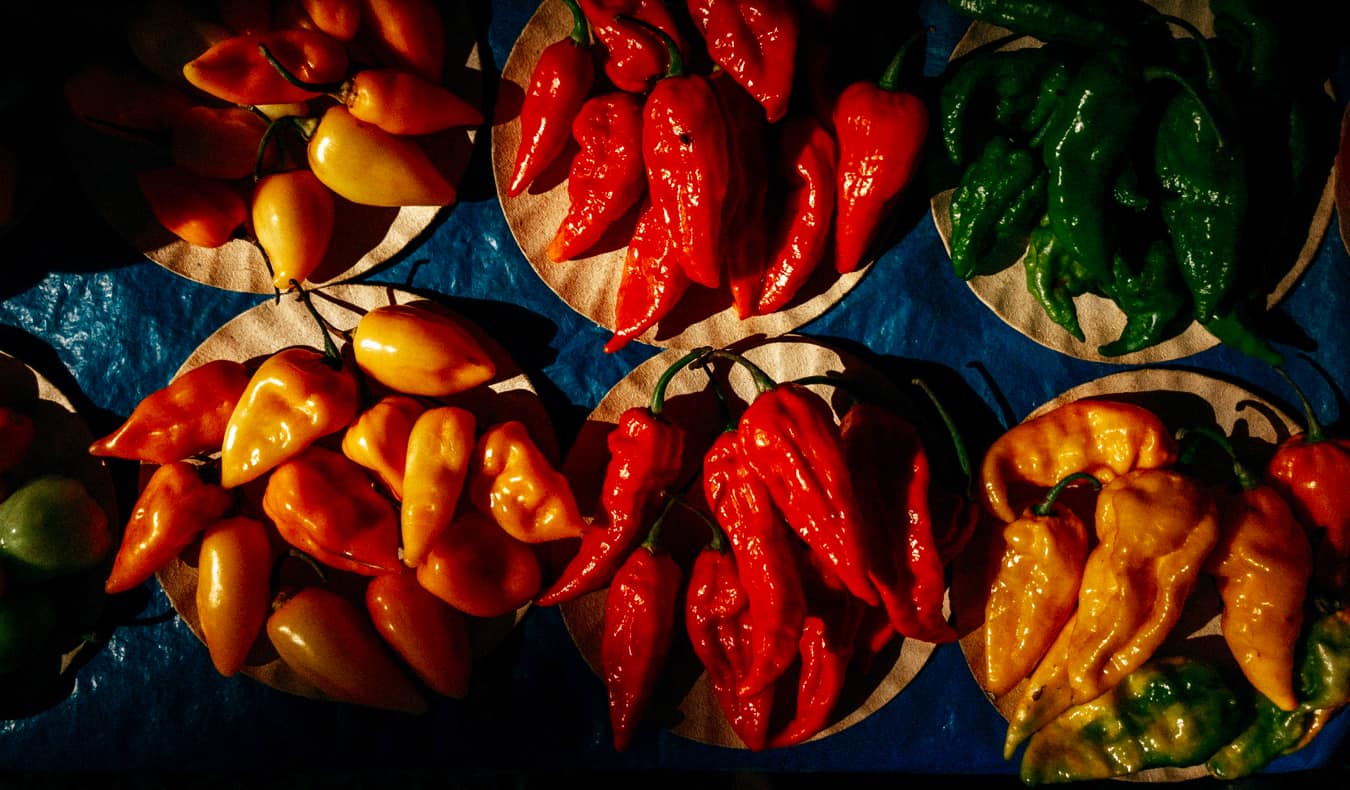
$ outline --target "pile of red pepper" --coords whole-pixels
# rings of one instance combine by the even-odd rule
[[[76,118],[99,131],[143,144],[150,154],[135,171],[136,183],[154,218],[167,230],[192,245],[213,249],[242,236],[261,249],[275,287],[283,291],[313,275],[325,260],[343,200],[366,207],[445,206],[458,199],[441,135],[483,123],[482,111],[445,85],[446,24],[435,0],[327,0],[297,3],[229,2],[219,4],[220,18],[195,18],[188,9],[157,3],[128,26],[138,63],[125,68],[93,63],[74,73],[66,83],[66,98]]]
[[[567,154],[570,136],[577,143],[567,178],[568,207],[545,254],[554,263],[579,259],[610,233],[630,238],[616,297],[614,333],[604,350],[613,352],[659,323],[693,286],[728,290],[739,318],[772,313],[790,306],[824,261],[839,275],[857,270],[875,250],[894,202],[911,180],[927,134],[928,116],[924,101],[900,87],[906,45],[883,74],[849,75],[840,89],[825,76],[837,59],[829,40],[841,3],[785,0],[694,0],[674,5],[654,0],[550,0],[568,5],[574,22],[571,34],[547,47],[534,63],[520,113],[520,141],[506,194],[517,197]]]
[[[935,519],[935,510],[945,514],[948,492],[931,483],[928,457],[917,428],[897,411],[867,399],[856,399],[837,421],[832,404],[805,381],[777,382],[740,353],[703,347],[684,355],[663,372],[648,403],[625,410],[607,440],[609,455],[600,496],[600,514],[585,529],[578,552],[535,602],[545,605],[565,603],[606,586],[599,666],[608,691],[614,746],[626,750],[639,726],[650,717],[659,684],[685,636],[704,670],[727,723],[749,750],[784,747],[810,739],[839,719],[847,682],[898,637],[937,643],[957,638],[943,613],[947,564],[963,543],[966,518]],[[724,428],[703,448],[688,446],[696,432],[671,420],[663,408],[669,380],[685,368],[708,368],[710,385],[723,395],[725,377],[712,372],[720,361],[745,367],[757,389],[738,417],[727,412]],[[676,511],[692,512],[693,518],[673,519]]]
[[[119,427],[91,444],[91,455],[142,462],[145,482],[129,517],[103,587],[114,594],[137,587],[176,561],[196,568],[195,619],[216,669],[225,676],[280,660],[299,680],[334,700],[417,713],[427,708],[427,691],[458,698],[468,693],[471,664],[470,633],[479,620],[513,616],[540,591],[549,543],[580,536],[584,525],[569,484],[521,421],[484,423],[468,401],[498,378],[498,367],[468,323],[431,302],[391,303],[364,312],[340,349],[305,290],[297,289],[323,333],[323,350],[303,344],[282,348],[253,363],[219,358],[183,373],[143,399]]]

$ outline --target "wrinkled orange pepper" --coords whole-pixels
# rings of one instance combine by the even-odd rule
[[[279,656],[300,677],[331,699],[376,708],[414,714],[426,712],[427,700],[373,627],[365,610],[341,595],[324,587],[310,586],[301,589],[283,600],[272,612],[267,620],[266,631]]]
[[[400,305],[386,305],[370,310],[360,320],[354,330],[351,342],[356,363],[365,374],[391,389],[407,394],[440,397],[452,395],[491,381],[496,374],[495,364],[486,351],[464,325],[447,311],[426,301]]]
[[[243,362],[217,358],[176,377],[167,385],[143,398],[124,422],[109,434],[94,441],[88,450],[91,455],[166,464],[220,449],[230,415],[247,387],[252,374]]]
[[[1005,522],[1012,522],[1020,510],[1038,501],[1045,491],[1069,475],[1078,472],[1088,473],[1105,485],[1117,476],[1133,470],[1166,467],[1176,460],[1176,445],[1171,433],[1157,415],[1141,406],[1103,399],[1088,398],[1066,404],[1011,428],[994,441],[987,451],[982,465],[980,485],[987,509]]]
[[[205,479],[199,466],[184,461],[177,461],[159,466],[150,477],[134,505],[104,587],[109,594],[130,590],[145,582],[174,558],[211,524],[221,519],[234,505],[234,497],[222,487]]]
[[[431,546],[449,526],[454,517],[466,478],[475,442],[476,420],[473,413],[459,407],[443,406],[430,409],[417,418],[408,437],[401,514],[401,526],[404,563],[413,568],[424,561]]]
[[[431,593],[456,609],[474,617],[490,618],[509,614],[530,602],[541,586],[542,574],[538,559],[531,546],[516,539],[476,511],[469,510],[461,514],[432,545],[425,560],[416,570],[418,582]]]
[[[218,42],[182,67],[183,75],[190,84],[210,95],[230,103],[244,106],[298,102],[317,98],[321,93],[297,87],[287,80],[269,63],[259,47],[265,47],[293,74],[308,82],[331,82],[343,79],[350,65],[346,49],[341,43],[321,31],[292,28],[265,32],[239,34]]]
[[[390,207],[413,206],[445,206],[456,202],[458,192],[415,139],[391,134],[376,126],[359,120],[343,105],[335,105],[326,110],[309,137],[307,154],[310,170],[335,193],[356,204]]]
[[[381,398],[361,413],[346,429],[341,444],[341,450],[349,459],[372,471],[394,497],[400,501],[403,497],[405,469],[411,432],[414,424],[425,410],[424,406],[414,398],[403,395],[390,395]]]
[[[222,676],[232,676],[242,669],[254,644],[262,632],[270,610],[273,549],[266,526],[259,520],[243,516],[236,516],[218,521],[207,528],[202,539],[198,562],[198,575],[195,599],[202,636],[214,666]]]
[[[479,439],[470,466],[468,485],[470,500],[478,510],[515,538],[528,544],[580,537],[586,528],[569,482],[540,451],[523,423],[512,420],[489,427]]]
[[[265,254],[272,273],[274,287],[282,291],[291,290],[293,282],[304,283],[321,265],[328,250],[335,224],[336,208],[333,193],[308,170],[298,169],[264,175],[257,181],[252,195],[251,212],[254,236]]]
[[[170,140],[170,155],[173,163],[200,176],[224,180],[241,179],[253,174],[258,158],[259,145],[267,128],[267,122],[251,111],[238,107],[220,107],[194,106],[178,114],[172,122]]]
[[[340,453],[318,445],[314,445],[276,467],[268,478],[261,505],[286,542],[331,567],[369,576],[399,571],[402,567],[398,554],[399,529],[395,505],[379,493],[363,468]]]
[[[359,31],[388,62],[419,74],[429,80],[438,82],[442,80],[445,54],[445,25],[437,4],[432,0],[362,0]]]
[[[178,166],[166,166],[142,170],[136,173],[136,182],[154,217],[166,230],[192,245],[207,248],[217,248],[229,241],[243,224],[248,214],[245,198],[233,184],[216,179],[200,176]]]
[[[461,612],[450,607],[419,584],[414,571],[410,570],[382,575],[372,578],[366,589],[365,599],[368,611],[377,631],[429,688],[446,697],[461,699],[467,696],[472,662],[472,650],[467,620]]]

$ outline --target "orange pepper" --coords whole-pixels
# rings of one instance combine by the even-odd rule
[[[257,162],[259,145],[267,128],[267,122],[251,111],[238,107],[221,107],[193,106],[178,114],[171,125],[170,153],[173,163],[200,176],[225,180],[238,179],[253,175]]]
[[[360,121],[344,105],[334,105],[325,111],[309,138],[307,149],[309,167],[320,180],[337,194],[356,204],[391,207],[412,206],[445,206],[456,202],[458,192],[415,139],[392,134],[373,124]]]
[[[232,36],[216,43],[183,66],[183,74],[190,84],[212,96],[236,105],[280,104],[310,100],[319,96],[318,92],[299,88],[284,78],[261,53],[260,46],[264,46],[293,74],[308,82],[329,82],[341,80],[350,66],[346,49],[340,42],[319,31],[293,28]]]
[[[399,529],[394,505],[377,491],[363,468],[336,451],[315,445],[276,467],[269,477],[263,494],[262,507],[286,542],[331,567],[369,576],[397,571],[403,567],[398,556]]]
[[[311,586],[301,589],[283,600],[272,612],[267,620],[266,631],[279,656],[295,673],[331,699],[376,708],[415,714],[423,713],[427,708],[427,700],[374,629],[366,612],[349,600],[327,588]]]
[[[414,424],[426,408],[416,399],[403,395],[390,395],[382,398],[365,410],[348,427],[343,436],[341,447],[343,453],[351,460],[372,471],[396,499],[402,500],[410,436]]]
[[[429,409],[417,418],[408,437],[401,515],[401,525],[404,563],[412,568],[423,562],[431,546],[449,526],[454,516],[467,475],[470,459],[475,443],[476,420],[471,412],[451,405]]]
[[[243,224],[248,214],[244,197],[235,186],[221,180],[202,177],[176,165],[140,170],[136,175],[137,184],[154,217],[165,229],[192,245],[208,248],[217,248],[228,242]]]
[[[430,80],[438,82],[442,79],[445,51],[445,26],[437,4],[432,0],[363,0],[361,10],[361,30],[372,47],[390,63],[417,73]]]
[[[259,245],[265,253],[273,276],[273,286],[282,291],[290,290],[293,281],[302,283],[319,268],[327,252],[334,228],[336,209],[333,193],[308,170],[298,169],[265,175],[257,181],[253,194],[251,208],[253,230]]]
[[[150,477],[134,505],[104,587],[109,594],[130,590],[143,583],[178,555],[195,538],[211,524],[221,519],[234,505],[234,497],[221,486],[205,480],[199,467],[185,461],[177,461],[159,466]]]
[[[177,377],[164,387],[151,393],[141,400],[126,420],[111,433],[94,441],[88,450],[91,455],[166,464],[220,449],[228,419],[248,384],[251,374],[243,363],[231,360],[219,359],[208,362]]]
[[[515,538],[527,544],[581,537],[586,528],[567,478],[552,465],[535,444],[524,424],[518,421],[509,421],[489,427],[479,439],[471,462],[468,484],[470,500],[478,510]]]
[[[361,318],[354,330],[352,340],[355,362],[364,373],[387,387],[402,393],[432,397],[446,397],[489,382],[496,374],[495,365],[485,350],[464,325],[447,311],[425,302],[403,305],[385,305],[371,310]]]
[[[266,526],[259,520],[243,516],[237,516],[219,521],[207,528],[202,539],[198,562],[198,576],[195,599],[202,636],[214,666],[222,676],[232,676],[242,669],[255,642],[261,634],[270,610],[273,549]]]
[[[360,0],[301,0],[301,5],[313,23],[318,29],[343,42],[350,42],[356,35],[359,27],[361,16]]]
[[[427,590],[454,608],[471,616],[487,618],[509,614],[530,602],[541,586],[542,574],[538,559],[531,546],[516,539],[475,511],[467,511],[457,518],[432,546],[425,561],[416,569],[417,580]]]
[[[472,654],[468,623],[463,613],[450,607],[419,584],[414,571],[386,574],[372,578],[366,589],[365,599],[368,611],[377,631],[429,688],[446,697],[461,699],[468,694]]]

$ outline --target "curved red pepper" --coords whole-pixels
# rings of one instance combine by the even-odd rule
[[[667,69],[667,50],[660,36],[652,28],[662,31],[674,41],[677,49],[683,51],[684,45],[673,16],[662,0],[580,0],[580,4],[596,38],[607,51],[603,69],[611,83],[620,90],[639,94],[646,93]]]
[[[546,251],[550,261],[559,262],[575,258],[596,244],[610,227],[640,202],[647,189],[646,176],[642,156],[642,133],[643,101],[635,95],[622,92],[610,92],[585,101],[572,124],[572,133],[580,148],[572,162],[567,183],[569,203],[567,211]]]
[[[782,222],[774,233],[756,311],[760,314],[772,313],[788,305],[828,253],[835,207],[835,169],[836,147],[833,137],[815,116],[805,115],[790,119],[784,127],[780,144],[780,160],[786,184]]]
[[[620,282],[616,294],[614,334],[604,347],[605,353],[614,353],[645,332],[672,311],[691,283],[680,263],[663,213],[649,202],[642,210],[627,250]]]
[[[923,100],[914,94],[898,90],[899,74],[908,46],[901,50],[878,82],[856,82],[845,88],[836,101],[833,118],[839,149],[836,232],[836,270],[841,273],[856,271],[874,242],[894,198],[901,194],[912,178],[920,157],[928,130],[928,111]]]
[[[594,58],[590,46],[586,21],[575,0],[563,0],[572,13],[574,25],[570,35],[551,44],[541,53],[533,68],[520,112],[521,134],[512,177],[508,187],[508,195],[515,196],[524,191],[565,149],[573,124],[594,83]]]
[[[730,78],[724,74],[711,80],[722,110],[726,131],[728,161],[736,163],[730,170],[721,226],[731,231],[722,233],[721,245],[734,307],[739,317],[745,319],[755,314],[764,274],[767,243],[765,124],[762,114],[752,98]]]
[[[786,115],[793,82],[800,22],[796,5],[790,0],[688,0],[687,6],[693,19],[703,33],[710,56],[763,107],[764,116],[769,123],[777,122]]]

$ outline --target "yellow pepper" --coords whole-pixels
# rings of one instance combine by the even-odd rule
[[[467,475],[471,456],[475,446],[476,419],[471,412],[458,407],[444,406],[430,409],[417,418],[408,437],[401,517],[403,560],[406,566],[416,567],[425,560],[431,547],[453,520]]]
[[[1087,472],[1104,484],[1132,470],[1166,467],[1176,460],[1176,443],[1159,417],[1143,407],[1127,403],[1091,398],[1069,403],[1015,426],[996,439],[985,455],[981,472],[981,487],[987,509],[1007,523],[1013,521],[1022,508],[1039,500],[1045,491],[1072,473]]]
[[[394,394],[381,398],[360,414],[347,428],[342,438],[341,451],[351,460],[372,471],[396,499],[402,500],[409,439],[414,423],[425,410],[424,406],[412,397]]]
[[[495,364],[476,338],[453,316],[429,303],[384,305],[371,310],[360,319],[353,333],[352,342],[355,361],[362,371],[385,386],[402,393],[432,397],[449,396],[491,381],[496,374]]]
[[[375,125],[357,120],[345,106],[335,105],[327,109],[311,135],[307,147],[309,168],[320,181],[335,193],[356,204],[389,207],[412,206],[444,206],[456,202],[457,191],[415,139],[389,133]]]
[[[522,542],[533,543],[580,537],[586,525],[581,516],[568,480],[554,468],[532,440],[526,427],[520,421],[508,421],[490,427],[477,442],[470,468],[469,487],[471,502],[484,515],[492,519],[505,531]]]

